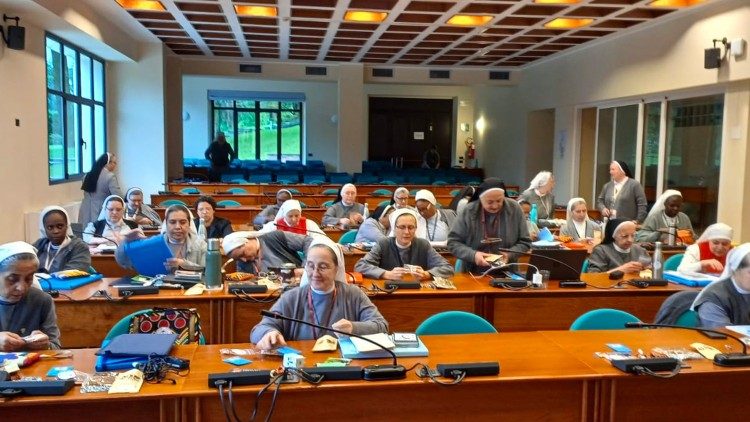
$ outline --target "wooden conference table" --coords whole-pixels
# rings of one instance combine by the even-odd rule
[[[554,331],[421,337],[429,351],[429,357],[401,358],[398,362],[408,368],[420,362],[434,368],[438,363],[500,362],[500,373],[494,376],[468,377],[459,385],[448,387],[436,385],[410,371],[404,380],[371,382],[359,380],[325,381],[315,386],[303,383],[282,385],[273,416],[276,421],[315,419],[326,420],[410,421],[457,420],[543,420],[558,421],[653,420],[717,420],[748,413],[750,406],[744,385],[750,373],[750,368],[721,368],[704,359],[691,361],[676,377],[667,380],[622,373],[602,359],[594,357],[594,352],[607,350],[605,343],[616,342],[647,351],[654,347],[687,347],[694,342],[702,342],[723,350],[727,340],[710,340],[693,331],[662,329],[656,330],[580,331]],[[0,404],[3,420],[44,420],[52,416],[55,421],[100,420],[113,421],[222,421],[224,413],[216,389],[207,387],[209,374],[228,372],[236,368],[223,362],[219,350],[224,347],[249,347],[245,344],[176,347],[172,354],[191,360],[191,370],[185,377],[177,377],[176,383],[144,384],[138,394],[81,393],[77,387],[60,397],[19,397]],[[24,376],[43,376],[52,366],[71,365],[85,372],[93,372],[94,349],[75,350],[73,360],[42,361],[22,370]],[[242,420],[250,415],[260,385],[233,388],[234,403]],[[306,367],[338,355],[337,352],[311,353],[312,341],[297,341],[289,344],[303,352]],[[254,356],[247,369],[275,369],[281,364],[278,358]],[[270,390],[259,404],[261,419],[269,413]],[[375,363],[390,363],[389,358],[354,362],[363,366]],[[736,352],[739,346],[730,344]]]
[[[600,289],[589,287],[582,289],[560,289],[554,281],[544,289],[506,290],[489,286],[489,277],[475,279],[465,273],[454,276],[455,290],[436,290],[425,287],[413,290],[400,290],[391,294],[370,292],[371,299],[389,323],[391,331],[414,331],[421,322],[433,314],[449,310],[460,310],[474,313],[488,320],[501,332],[556,329],[567,329],[577,316],[589,310],[599,308],[616,308],[632,313],[644,321],[652,321],[662,302],[670,295],[687,288],[677,285],[640,289],[629,285],[622,288]],[[58,323],[62,333],[61,340],[64,347],[94,347],[99,345],[109,330],[117,321],[135,311],[156,307],[196,308],[200,315],[203,332],[209,344],[245,342],[248,338],[250,329],[261,320],[260,311],[271,307],[276,295],[264,294],[241,298],[223,291],[207,292],[198,296],[184,296],[180,290],[163,290],[157,295],[134,296],[120,301],[115,289],[109,285],[114,279],[106,279],[65,293],[74,300],[61,296],[55,300]],[[606,275],[584,274],[582,278],[591,284],[603,287],[611,284]],[[111,301],[101,297],[90,297],[99,290],[107,290],[115,300]],[[373,283],[383,288],[383,281],[365,280],[362,287],[369,289]]]

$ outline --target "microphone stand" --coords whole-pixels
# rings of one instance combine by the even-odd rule
[[[372,381],[379,380],[389,380],[402,379],[406,377],[406,368],[397,363],[397,356],[393,351],[374,341],[358,334],[350,333],[317,324],[299,319],[282,315],[278,313],[265,310],[261,310],[261,315],[266,317],[294,322],[301,324],[306,325],[344,335],[358,338],[368,342],[384,350],[392,356],[393,363],[390,365],[377,364],[364,367],[363,374],[363,379]]]
[[[701,332],[709,332],[724,335],[733,339],[740,343],[742,346],[742,353],[722,353],[715,355],[713,360],[715,365],[731,367],[741,367],[750,366],[750,355],[747,354],[747,345],[738,337],[732,334],[716,330],[692,327],[681,326],[666,324],[654,324],[638,322],[629,322],[625,324],[625,328],[672,328],[683,329]]]

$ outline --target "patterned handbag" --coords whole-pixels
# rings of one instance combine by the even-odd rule
[[[200,342],[202,335],[200,323],[200,317],[196,309],[192,308],[153,308],[153,309],[137,315],[132,318],[129,330],[130,333],[177,333],[178,337],[175,343],[179,345]]]

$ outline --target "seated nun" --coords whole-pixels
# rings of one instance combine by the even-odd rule
[[[299,268],[302,264],[301,254],[305,253],[314,238],[312,237],[279,230],[265,233],[257,231],[241,231],[235,232],[225,237],[222,243],[222,247],[224,254],[234,260],[238,271],[246,272],[258,275],[262,272],[267,272],[271,269],[280,268],[285,264],[291,263]]]
[[[376,242],[387,237],[391,229],[389,219],[389,215],[396,209],[391,205],[380,205],[373,212],[364,222],[359,228],[354,242]]]
[[[731,227],[723,223],[716,223],[707,227],[703,233],[694,244],[687,246],[681,262],[677,269],[681,273],[689,275],[695,273],[721,274],[724,270],[726,263],[727,254],[732,248],[731,242],[733,237],[733,231]]]
[[[634,243],[634,238],[636,226],[632,220],[612,219],[606,224],[604,238],[601,243],[594,248],[589,258],[589,267],[588,272],[594,273],[620,271],[627,273],[638,273],[650,265],[651,259],[646,250]]]
[[[418,232],[418,236],[429,241],[432,246],[437,247],[443,247],[447,246],[448,235],[456,219],[456,212],[451,209],[442,209],[438,207],[438,203],[433,193],[424,189],[417,192],[415,196],[416,202],[416,208],[418,212],[418,225],[424,227],[423,231]]]
[[[124,219],[125,202],[122,198],[116,195],[110,195],[105,199],[97,221],[88,223],[84,230],[82,238],[87,244],[95,246],[98,245],[116,246],[122,243],[124,234],[128,233],[132,230],[138,228],[138,224],[133,221]]]
[[[91,266],[91,257],[88,246],[79,238],[74,236],[69,223],[70,219],[64,208],[57,206],[48,206],[41,211],[40,218],[40,232],[41,236],[33,245],[36,250],[39,263],[38,272],[52,273],[64,270],[79,270],[88,272]]]
[[[669,230],[673,228],[676,241],[687,244],[692,244],[695,236],[690,219],[687,215],[680,211],[683,203],[683,199],[681,193],[676,190],[667,190],[659,197],[650,211],[636,235],[636,242],[653,242],[660,241],[667,244],[670,235]],[[685,233],[682,240],[678,239],[678,234]]]
[[[143,192],[141,188],[137,187],[132,187],[127,191],[125,196],[126,204],[125,214],[124,218],[127,220],[131,220],[142,226],[161,225],[161,220],[158,214],[148,205],[143,203]]]
[[[301,204],[298,200],[291,199],[284,202],[279,209],[274,220],[269,222],[264,225],[260,232],[265,233],[278,230],[302,235],[321,236],[326,236],[317,224],[313,221],[303,216]]]
[[[589,219],[586,201],[582,198],[572,198],[568,203],[566,211],[566,223],[561,226],[559,234],[571,237],[573,241],[593,241],[596,231],[601,237],[601,226]]]
[[[363,223],[365,218],[364,214],[366,213],[364,205],[356,202],[357,192],[356,187],[350,183],[346,183],[339,191],[333,205],[328,208],[323,216],[322,223],[325,226],[338,226],[345,229],[351,226],[357,226]]]
[[[725,267],[718,281],[713,282],[703,289],[693,303],[693,309],[697,311],[701,327],[710,328],[720,328],[729,325],[750,325],[750,243],[745,243],[733,249],[728,254]]]

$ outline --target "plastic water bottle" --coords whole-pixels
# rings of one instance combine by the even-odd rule
[[[207,237],[207,232],[205,224],[205,220],[202,218],[200,218],[198,230],[198,237],[203,240],[205,241]]]
[[[217,290],[222,288],[221,267],[221,254],[219,250],[219,239],[209,239],[208,242],[207,251],[205,261],[205,285],[207,290]]]
[[[537,204],[532,204],[531,209],[529,214],[530,218],[530,221],[536,224],[538,221],[538,215]]]
[[[369,210],[368,203],[364,203],[363,220],[367,219],[369,216]]]
[[[662,242],[655,242],[655,247],[653,256],[652,267],[652,275],[654,279],[663,279],[663,267]]]

